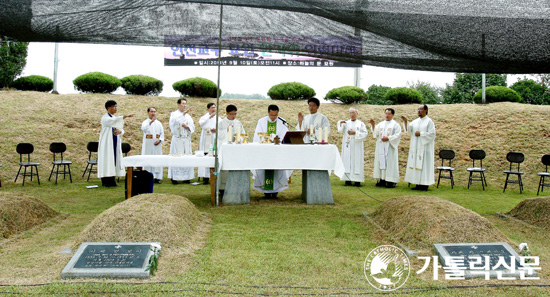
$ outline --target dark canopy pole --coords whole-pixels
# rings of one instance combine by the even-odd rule
[[[215,154],[215,189],[216,205],[219,205],[219,197],[218,193],[220,172],[219,160],[218,156],[219,152],[218,147],[218,136],[219,132],[218,127],[218,121],[219,117],[218,114],[219,110],[220,92],[220,84],[221,62],[221,56],[222,48],[221,44],[222,38],[222,31],[223,9],[223,0],[220,0],[220,9],[219,32],[218,55],[218,68],[217,87],[216,116],[216,133],[214,146]]]

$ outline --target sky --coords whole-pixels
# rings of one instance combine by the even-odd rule
[[[64,43],[60,43],[58,49],[59,54],[57,91],[61,94],[77,93],[72,82],[75,78],[85,73],[99,71],[121,78],[129,75],[140,74],[154,77],[164,82],[163,92],[159,95],[169,97],[178,97],[179,93],[172,89],[172,84],[177,81],[193,77],[204,77],[217,83],[218,70],[216,66],[164,66],[164,47]],[[267,97],[267,92],[273,85],[284,82],[301,82],[313,88],[318,98],[324,98],[327,92],[334,88],[354,85],[354,68],[324,68],[260,66],[221,66],[220,85],[223,93],[260,94]],[[395,69],[369,66],[363,66],[360,72],[361,80],[359,86],[365,90],[373,84],[394,87],[402,87],[418,81],[426,82],[439,87],[443,87],[447,84],[452,84],[455,74],[447,72],[433,72]],[[40,75],[53,79],[54,57],[54,43],[46,43],[32,42],[29,46],[27,64],[21,76]],[[114,94],[125,94],[124,90],[120,87]]]

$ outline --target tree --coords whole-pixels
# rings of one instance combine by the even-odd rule
[[[379,85],[372,85],[368,88],[367,92],[368,98],[366,102],[366,104],[380,105],[387,105],[392,104],[392,102],[385,99],[385,94],[392,88],[390,87]]]
[[[548,104],[550,103],[548,99],[550,99],[547,93],[546,94],[547,89],[541,84],[531,79],[525,77],[519,80],[510,87],[510,88],[518,93],[522,98],[525,103],[532,104]]]
[[[428,82],[417,81],[416,83],[407,83],[408,87],[414,89],[419,92],[422,96],[422,104],[441,104],[443,100],[440,94],[442,89],[436,86],[433,86]]]
[[[19,42],[13,41],[6,37],[0,37],[0,88],[10,87],[13,82],[22,72],[26,64],[27,51],[28,47],[28,43],[24,42]]]
[[[482,73],[457,73],[452,85],[447,85],[445,89],[442,92],[443,98],[443,102],[448,104],[453,103],[472,103],[474,95],[482,88]],[[486,74],[486,86],[502,86],[506,87],[507,74]]]

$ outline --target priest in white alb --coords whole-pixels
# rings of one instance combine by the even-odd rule
[[[364,142],[368,134],[365,124],[361,121],[357,119],[358,114],[358,110],[353,107],[349,109],[350,120],[342,120],[338,122],[338,132],[343,133],[342,140],[342,146],[341,157],[344,164],[345,174],[340,178],[344,181],[346,186],[352,185],[353,181],[355,186],[360,186],[360,182],[364,182]]]
[[[328,119],[325,115],[318,111],[320,105],[320,101],[316,98],[309,98],[308,101],[308,107],[310,114],[304,117],[301,112],[298,115],[298,123],[296,127],[296,131],[305,131],[304,142],[309,144],[312,140],[315,142],[322,142],[322,140],[328,141],[328,137],[330,134],[330,123]]]
[[[238,140],[242,141],[241,135],[246,133],[242,124],[237,118],[237,106],[231,104],[226,107],[226,117],[220,121],[219,126],[218,143],[222,146],[225,144],[233,142]],[[220,170],[220,178],[219,189],[221,196],[223,196],[227,179],[228,174],[228,170]],[[223,150],[223,147],[220,148]]]
[[[435,124],[428,116],[428,107],[425,105],[420,105],[417,110],[418,118],[409,123],[406,117],[402,116],[404,128],[407,134],[411,136],[410,146],[405,178],[405,181],[416,185],[413,190],[427,191],[429,186],[435,183],[434,174],[434,146],[436,134]]]
[[[277,198],[277,193],[288,188],[288,178],[292,172],[291,170],[251,170],[254,177],[254,189],[263,192],[266,198]],[[270,135],[276,135],[282,140],[289,129],[286,120],[278,116],[279,110],[278,105],[269,105],[268,110],[268,115],[258,120],[254,134],[253,143],[260,143],[260,137],[257,133],[267,133]],[[270,156],[266,156],[268,159]]]
[[[399,181],[399,170],[398,147],[401,137],[402,132],[401,127],[394,119],[395,110],[391,108],[387,108],[385,111],[385,120],[380,122],[375,127],[375,122],[372,118],[370,121],[372,134],[376,141],[374,164],[373,177],[378,180],[376,186],[380,187],[393,188],[396,186]]]
[[[189,114],[191,108],[187,108],[187,100],[184,98],[178,98],[177,103],[178,109],[172,112],[169,120],[169,124],[172,135],[170,147],[170,154],[175,155],[192,155],[191,136],[195,130],[194,122],[192,118]],[[183,183],[189,183],[195,177],[194,168],[192,167],[169,167],[168,174],[168,178],[170,178],[173,184],[178,184],[178,181],[183,181]]]
[[[164,131],[162,123],[156,118],[157,110],[153,107],[149,107],[147,110],[148,114],[148,118],[142,122],[141,128],[143,132],[143,137],[141,155],[163,155],[162,146],[164,143]],[[154,178],[154,182],[160,184],[163,177],[163,167],[144,167],[143,169],[153,174]]]
[[[117,109],[117,103],[113,100],[109,100],[104,104],[107,111],[101,119],[101,128],[98,146],[98,160],[97,175],[101,179],[103,187],[112,187],[117,186],[115,179],[115,176],[125,176],[125,169],[121,166],[122,156],[122,151],[121,146],[122,140],[124,121],[125,118],[135,116],[132,114],[121,116],[115,116]]]
[[[206,153],[214,149],[216,136],[216,103],[207,103],[207,111],[199,120],[199,124],[202,130],[200,139],[199,148],[200,151],[204,151]],[[210,168],[200,167],[198,169],[198,177],[203,179],[203,184],[208,184],[210,175]],[[220,117],[217,117],[218,121],[222,121]]]

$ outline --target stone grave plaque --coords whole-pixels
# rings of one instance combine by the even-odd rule
[[[62,278],[149,278],[150,271],[146,270],[149,262],[149,258],[154,254],[151,248],[153,244],[160,246],[160,243],[149,243],[145,242],[137,243],[127,243],[107,242],[103,243],[91,242],[84,242],[79,248],[65,267],[62,272]]]
[[[520,278],[520,270],[525,270],[525,276],[532,277],[536,276],[536,272],[529,274],[526,268],[520,265],[520,256],[507,242],[496,242],[494,243],[461,243],[439,244],[433,244],[438,255],[442,266],[445,267],[458,266],[450,262],[449,257],[463,257],[464,261],[459,266],[463,266],[464,274],[465,278],[485,277],[484,271],[488,271],[491,279],[496,279],[499,277],[511,277]],[[505,259],[506,265],[511,266],[511,257],[513,257],[515,264],[515,272],[504,265],[499,265],[499,267],[495,268],[500,259]],[[487,263],[486,258],[489,262],[488,269],[470,269],[470,267],[481,267]],[[481,258],[481,261],[475,257]]]

